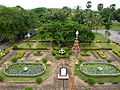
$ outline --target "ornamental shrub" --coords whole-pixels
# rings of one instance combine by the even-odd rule
[[[16,58],[18,57],[14,57],[10,60],[14,63],[16,63],[18,59]]]
[[[45,65],[46,64],[48,60],[47,59],[43,59],[42,61]]]
[[[95,79],[90,78],[86,81],[91,85],[94,85],[96,83]]]
[[[33,90],[33,88],[31,87],[26,87],[26,88],[22,90]]]
[[[41,77],[37,77],[39,78],[36,78],[36,83],[39,84],[43,82],[41,81],[43,81]]]
[[[4,78],[1,74],[0,76],[0,80],[1,82],[4,81]]]

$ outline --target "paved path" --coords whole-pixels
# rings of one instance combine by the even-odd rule
[[[113,54],[112,51],[107,51],[108,55],[109,53],[110,58],[112,61],[116,61],[120,62],[120,58]]]
[[[120,31],[115,31],[109,30],[109,31],[111,35],[109,36],[110,40],[111,40],[120,44],[120,34],[119,33]],[[105,30],[97,30],[97,32],[103,34],[105,37]],[[95,29],[94,32],[96,32]]]
[[[15,50],[13,50],[11,51],[5,56],[0,60],[0,66],[5,62],[8,60],[11,60],[9,59],[16,55],[17,51]]]

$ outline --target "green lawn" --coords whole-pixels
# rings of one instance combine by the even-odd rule
[[[110,28],[113,30],[120,31],[120,23],[113,23],[112,27]]]
[[[18,43],[17,48],[29,49],[30,48],[35,49],[40,48],[44,48],[48,49],[49,48],[49,44],[47,43],[34,42],[23,42],[19,44]]]
[[[107,40],[102,34],[98,33],[94,33],[95,37],[94,42],[107,42]]]

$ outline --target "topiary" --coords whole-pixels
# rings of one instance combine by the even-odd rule
[[[4,78],[1,74],[0,76],[0,80],[1,82],[4,81]]]
[[[46,64],[48,60],[47,59],[43,59],[42,61],[45,65]]]
[[[14,63],[16,63],[18,59],[16,58],[18,57],[14,57],[10,60]]]
[[[43,81],[41,77],[37,77],[39,78],[36,78],[36,83],[40,84],[41,82],[42,84],[42,80]]]
[[[92,78],[90,78],[86,81],[91,85],[94,85],[96,82],[96,80]]]
[[[33,88],[31,87],[27,87],[22,90],[33,90]]]
[[[13,47],[13,49],[17,49],[19,47],[15,44]]]

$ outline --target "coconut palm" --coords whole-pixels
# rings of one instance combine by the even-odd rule
[[[101,2],[100,5],[99,3],[97,7],[98,11],[101,11],[103,8],[103,4]]]
[[[90,1],[88,1],[86,5],[87,9],[89,9],[93,6],[91,4],[93,3]]]

